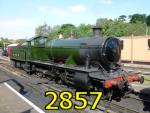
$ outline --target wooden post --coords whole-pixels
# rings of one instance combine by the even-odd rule
[[[131,63],[133,63],[133,33],[131,36]]]

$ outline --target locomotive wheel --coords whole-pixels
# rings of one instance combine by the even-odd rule
[[[107,91],[103,92],[102,100],[103,99],[111,101],[113,96],[113,90],[109,90],[111,91]]]
[[[21,64],[18,60],[16,63],[16,67],[19,68],[21,67]]]
[[[143,84],[144,82],[144,77],[142,75],[140,78],[140,84]]]
[[[106,96],[110,102],[111,101],[112,101],[113,94],[113,90],[111,90],[107,92],[107,96]]]
[[[62,73],[61,75],[60,73],[60,79],[63,84],[67,84],[67,77],[66,73]]]
[[[95,91],[99,91],[102,92],[102,98],[100,99],[107,100],[111,101],[113,96],[113,94],[114,94],[112,89],[106,89],[103,87],[101,85],[101,88],[99,84],[96,88],[95,86]]]
[[[15,68],[16,66],[16,61],[13,61],[12,59],[11,63]]]
[[[37,70],[35,65],[33,65],[31,66],[32,74],[36,73]]]

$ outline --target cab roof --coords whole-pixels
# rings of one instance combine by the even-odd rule
[[[33,37],[27,40],[28,42],[38,38],[49,38],[45,36],[36,36],[38,37]]]

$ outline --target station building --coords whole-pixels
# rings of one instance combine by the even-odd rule
[[[130,36],[126,37],[122,37],[121,40],[123,40],[123,49],[121,55],[121,61],[126,62],[137,63],[135,62],[139,63],[137,62],[142,63],[149,63],[150,65],[150,36]]]

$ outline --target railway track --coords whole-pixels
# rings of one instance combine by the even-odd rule
[[[97,107],[97,110],[103,111],[105,113],[141,113],[141,111],[137,111],[136,109],[130,109],[130,108],[119,105],[119,103],[117,104],[116,102],[112,102],[105,100],[101,100]],[[67,91],[73,91],[69,88],[66,88],[64,85],[64,88],[59,85],[55,84],[51,85],[46,84],[45,86],[48,87],[49,90],[54,90],[60,93],[61,92],[64,90]],[[130,99],[134,99],[134,103],[135,101],[135,100],[139,102],[143,103],[143,101],[145,102],[149,102],[150,104],[150,101],[146,100],[144,100],[137,98],[133,97],[129,97]],[[89,100],[93,100],[88,96],[86,97],[88,100],[89,106],[92,106],[92,101]],[[75,90],[74,88],[73,92]]]
[[[48,90],[57,92],[58,94],[62,92],[63,90],[57,88],[53,86],[45,84],[44,86],[47,87]],[[104,107],[100,106],[99,105],[96,109],[96,110],[93,111],[95,112],[103,111],[106,109]],[[73,96],[72,101],[74,105],[79,105],[81,104],[75,101],[75,96]],[[90,111],[90,107],[92,106],[92,103],[90,102],[88,102],[88,105],[86,109],[89,109]],[[85,112],[82,110],[77,110],[75,109],[77,112],[81,113]],[[70,91],[70,89],[66,89],[65,87],[66,90],[64,91]],[[116,113],[111,111],[109,112],[106,113]]]
[[[131,72],[135,71],[141,74],[146,75],[150,75],[150,68],[138,67],[128,66],[124,66],[124,69],[128,70],[126,71],[131,71]]]
[[[137,101],[150,103],[150,100],[142,99],[141,99],[137,97],[132,95],[133,96],[128,97]],[[143,96],[145,96],[144,94]]]
[[[105,100],[101,100],[99,105],[98,105],[96,110],[98,111],[96,112],[101,111],[107,113],[140,113],[140,112],[134,109],[131,109],[127,107],[122,106],[116,103],[107,101]],[[75,90],[74,88],[70,88],[69,86],[69,88],[63,85],[57,84],[53,81],[48,82],[50,83],[40,83],[39,81],[39,84],[44,85],[42,86],[48,90],[53,90],[58,92],[59,94],[60,92],[65,90],[74,92]],[[22,70],[12,67],[7,63],[1,63],[1,67],[2,65],[4,69],[5,67],[7,71],[14,72],[17,74],[21,74],[21,76],[29,78],[33,77],[31,76],[30,76],[27,74]],[[130,97],[130,98],[135,100],[139,102],[144,102],[142,101],[150,103],[150,101],[148,100],[144,100],[134,97]],[[32,86],[32,84],[27,84],[26,82],[26,86],[27,85],[34,88],[37,92],[38,91],[40,90],[38,89],[37,88]],[[91,100],[90,102],[90,97],[87,97],[89,102],[88,103],[89,108],[92,104]],[[76,103],[74,99],[73,100],[74,104],[78,104],[80,103]],[[82,111],[78,110],[75,110],[78,112],[84,112],[81,110]]]
[[[105,100],[101,100],[100,103],[99,105],[98,103],[97,110],[103,111],[105,113],[141,113],[141,112],[134,109],[130,109],[126,107],[120,105],[113,102],[112,102]],[[65,90],[70,91],[71,91],[70,88],[65,88],[67,87],[62,88],[62,87],[55,84],[57,86],[48,85],[48,84],[44,86],[48,87],[49,90],[53,90],[58,92],[59,93],[63,91],[63,90],[67,91]],[[92,102],[89,100],[93,100],[88,98],[91,98],[89,96],[85,97],[87,98],[89,102],[88,101],[89,104],[87,105],[92,106]],[[133,98],[135,99],[142,102],[142,99]],[[76,104],[79,104],[75,102],[73,102]],[[57,87],[61,87],[61,89],[59,88]],[[145,99],[144,101],[146,101]]]
[[[144,76],[144,80],[149,82],[150,80],[150,68],[140,67],[126,66],[124,66],[124,69],[129,72],[137,72],[143,76]]]

